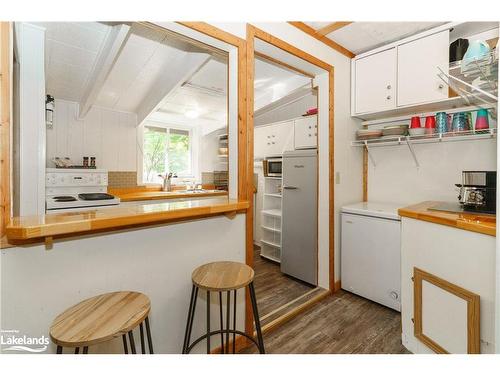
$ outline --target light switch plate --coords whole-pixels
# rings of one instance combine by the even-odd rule
[[[336,172],[335,177],[335,182],[336,184],[340,184],[340,172]]]

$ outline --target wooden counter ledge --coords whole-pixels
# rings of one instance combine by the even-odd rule
[[[428,209],[444,202],[432,201],[427,201],[417,204],[402,208],[398,210],[400,216],[411,218],[443,225],[454,227],[460,229],[467,230],[492,236],[496,236],[496,216],[492,215],[477,213],[457,213],[442,211],[430,210]]]
[[[6,229],[6,235],[9,240],[22,241],[37,239],[44,239],[49,240],[53,237],[86,234],[93,232],[109,231],[131,227],[166,222],[179,221],[217,215],[225,215],[231,218],[238,212],[243,211],[249,207],[248,202],[234,200],[226,198],[209,198],[201,200],[193,200],[159,203],[148,202],[129,205],[121,207],[106,208],[80,212],[63,212],[55,214],[35,216],[13,217]]]
[[[174,191],[170,192],[160,191],[136,191],[132,192],[115,193],[113,195],[117,196],[123,202],[153,200],[175,199],[184,198],[209,197],[221,197],[229,195],[227,191],[215,191],[197,192],[199,193],[192,192]]]

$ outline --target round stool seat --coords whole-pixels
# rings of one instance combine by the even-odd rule
[[[212,291],[227,291],[239,289],[247,286],[254,280],[254,270],[246,264],[228,261],[219,261],[202,265],[193,271],[192,276],[192,280],[193,284],[202,289]]]
[[[56,317],[50,328],[50,336],[56,345],[67,347],[75,347],[88,346],[113,339],[129,332],[146,319],[150,311],[150,299],[142,293],[130,291],[118,291],[104,294],[87,299],[71,307]]]

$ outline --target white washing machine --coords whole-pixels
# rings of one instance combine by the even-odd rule
[[[401,234],[401,222],[397,210],[403,205],[383,203],[363,202],[342,207],[341,217],[341,287],[345,290],[361,296],[401,312]]]

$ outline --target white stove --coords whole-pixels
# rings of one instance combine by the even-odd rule
[[[80,211],[88,208],[115,206],[120,203],[120,199],[113,196],[107,193],[108,177],[107,171],[102,169],[74,169],[46,168],[46,209],[47,213],[56,212],[60,210],[76,210]]]

